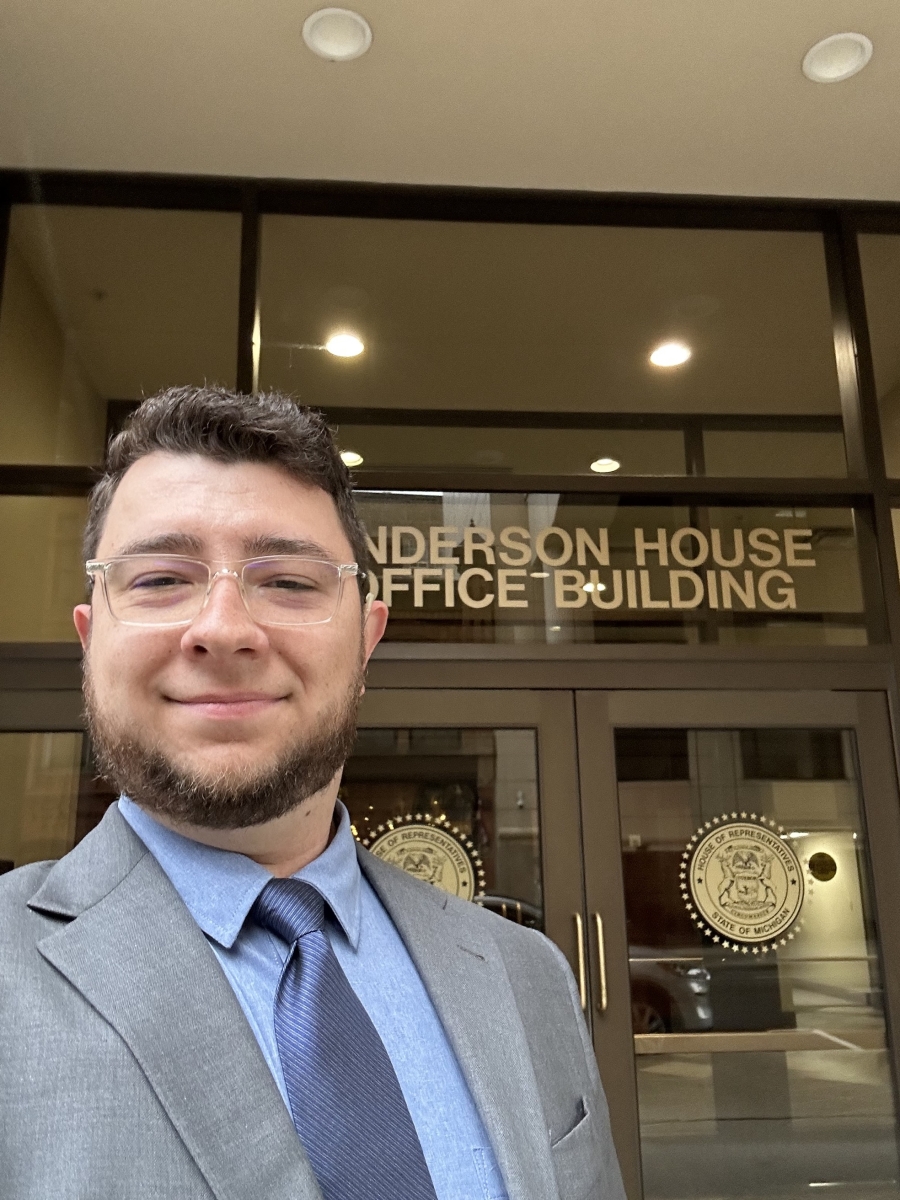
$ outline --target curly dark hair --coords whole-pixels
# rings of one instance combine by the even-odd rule
[[[366,534],[354,502],[351,477],[338,452],[331,432],[322,413],[299,405],[288,396],[274,391],[247,396],[214,386],[170,388],[144,400],[128,418],[124,429],[109,442],[104,473],[91,491],[83,544],[85,561],[95,556],[112,498],[125,472],[139,459],[156,451],[188,455],[198,455],[223,463],[255,462],[277,464],[302,483],[320,488],[333,499],[340,520],[362,572],[370,565]],[[365,574],[358,576],[361,595],[365,598],[367,587]]]

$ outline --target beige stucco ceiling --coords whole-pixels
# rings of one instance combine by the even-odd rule
[[[361,0],[357,6],[374,27],[374,45],[364,59],[336,65],[315,58],[303,45],[299,31],[315,0],[153,0],[6,0],[0,18],[0,165],[12,166],[675,193],[900,199],[900,6],[896,0],[395,0]],[[818,38],[848,29],[866,33],[876,45],[873,60],[863,73],[841,85],[812,85],[800,73],[801,56]]]

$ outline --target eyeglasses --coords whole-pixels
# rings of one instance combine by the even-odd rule
[[[124,625],[167,627],[191,624],[205,607],[214,584],[219,577],[234,578],[249,616],[259,625],[296,626],[328,623],[335,616],[341,599],[345,577],[366,577],[356,563],[334,563],[326,560],[292,556],[264,557],[236,562],[215,570],[208,563],[178,555],[134,554],[84,564],[89,578],[100,577],[108,609],[115,620]]]

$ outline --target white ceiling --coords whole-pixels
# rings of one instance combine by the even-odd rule
[[[8,166],[618,191],[900,200],[900,4],[895,0],[435,0],[361,0],[357,6],[375,30],[372,50],[354,63],[332,64],[315,58],[301,42],[300,28],[316,1],[266,0],[5,0],[0,17],[0,164]],[[862,74],[840,85],[813,85],[801,75],[800,61],[812,42],[844,29],[866,33],[876,45],[873,60]]]

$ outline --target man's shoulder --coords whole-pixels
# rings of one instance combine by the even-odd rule
[[[417,903],[430,907],[438,901],[449,924],[471,930],[477,937],[495,945],[508,970],[557,974],[565,977],[568,973],[568,962],[556,945],[542,933],[504,917],[473,901],[444,892],[429,883],[416,879],[398,867],[380,860],[375,863],[370,852],[360,850],[367,875],[376,872],[380,885],[391,879],[401,891],[404,908]]]
[[[24,865],[0,876],[0,991],[4,992],[12,980],[17,980],[20,986],[23,978],[22,972],[29,973],[37,959],[37,944],[52,928],[55,923],[53,919],[29,907],[29,903],[41,888],[55,865],[53,860]]]
[[[523,1016],[527,1011],[539,1018],[552,1010],[560,1017],[564,1013],[570,1016],[578,1013],[577,987],[568,961],[559,946],[544,933],[502,916],[474,902],[449,896],[446,909],[461,922],[476,930],[496,948]]]
[[[569,1007],[574,986],[571,970],[565,956],[555,942],[542,932],[517,923],[479,906],[465,901],[458,901],[473,910],[472,916],[489,932],[503,959],[510,981],[518,994],[523,989],[529,989],[536,1004],[545,1001]]]
[[[92,830],[62,858],[26,864],[0,876],[0,941],[8,945],[10,937],[21,938],[23,929],[31,936],[39,936],[41,931],[77,916],[106,896],[146,853],[146,849],[113,806],[97,827]]]
[[[3,915],[4,922],[11,913],[21,909],[40,888],[53,868],[59,860],[45,860],[21,866],[0,876],[0,911]]]
[[[473,902],[450,895],[448,908],[453,914],[472,923],[495,942],[504,958],[518,958],[533,964],[544,963],[549,967],[558,965],[565,960],[555,944],[540,931],[502,916],[480,904],[477,899]]]

